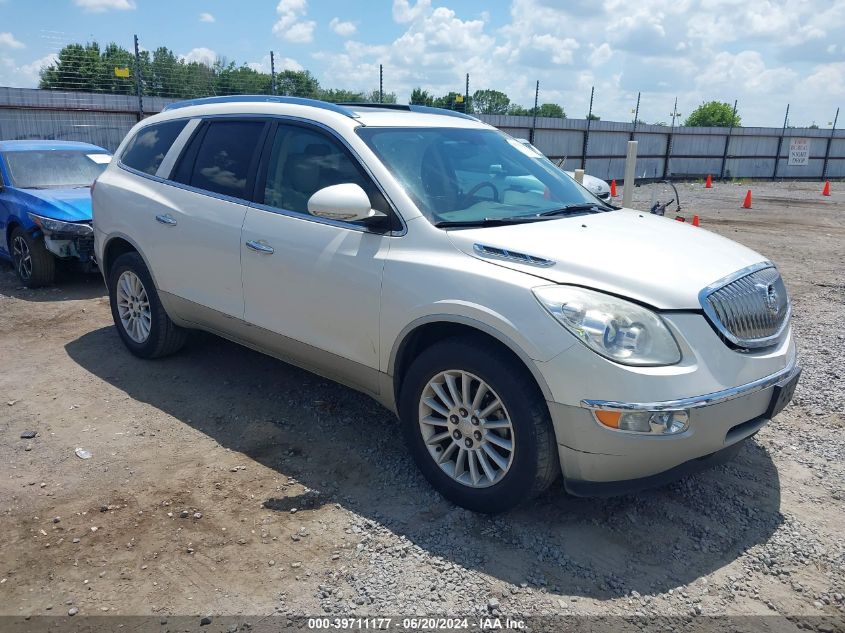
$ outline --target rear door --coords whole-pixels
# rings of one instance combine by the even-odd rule
[[[159,289],[194,304],[228,316],[242,318],[244,309],[240,262],[240,234],[251,194],[260,148],[268,123],[261,119],[251,118],[243,119],[223,117],[205,120],[196,130],[167,178],[168,182],[159,187],[152,216],[155,236],[144,248],[155,270]],[[202,310],[197,310],[182,317],[208,324]],[[192,309],[190,304],[184,305],[180,311]]]

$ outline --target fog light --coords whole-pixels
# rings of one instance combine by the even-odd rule
[[[597,419],[603,426],[624,431],[665,435],[682,433],[689,427],[689,416],[687,411],[632,411],[626,412],[598,410],[593,413]]]

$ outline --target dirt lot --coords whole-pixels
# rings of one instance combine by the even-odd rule
[[[845,184],[834,184],[834,197],[821,198],[819,183],[755,183],[753,210],[739,209],[747,185],[682,186],[683,207],[700,215],[702,226],[747,244],[779,263],[794,301],[794,323],[805,373],[793,404],[744,446],[736,461],[657,491],[606,500],[572,499],[561,487],[505,516],[490,518],[455,508],[432,491],[410,463],[392,416],[364,396],[250,350],[201,333],[178,356],[154,362],[137,360],[124,349],[113,327],[101,278],[64,275],[55,288],[32,291],[22,288],[7,265],[0,266],[0,615],[124,614],[175,615],[363,614],[380,615],[581,614],[837,616],[845,615],[845,464]],[[665,200],[661,185],[636,190],[637,207],[647,208],[653,195]],[[76,457],[77,447],[91,452],[91,459]],[[21,439],[23,431],[37,431],[35,439]]]

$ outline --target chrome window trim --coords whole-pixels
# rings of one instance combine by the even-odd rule
[[[765,261],[745,267],[709,285],[700,291],[698,296],[699,302],[708,320],[713,326],[717,332],[735,346],[742,349],[758,349],[770,347],[780,341],[790,324],[792,304],[791,299],[787,294],[787,303],[786,314],[778,331],[768,337],[750,340],[737,337],[730,332],[721,321],[708,300],[709,295],[741,278],[763,269],[772,268],[779,271],[771,261]]]
[[[665,411],[694,409],[713,405],[769,388],[785,379],[791,378],[799,371],[794,358],[785,368],[773,374],[743,385],[699,396],[667,401],[639,403],[587,399],[581,400],[580,406],[587,409],[594,410],[639,411]]]
[[[193,136],[196,129],[200,126],[202,119],[198,117],[189,119],[180,133],[176,138],[162,160],[156,172],[156,176],[166,179],[170,179],[174,167],[183,150]]]

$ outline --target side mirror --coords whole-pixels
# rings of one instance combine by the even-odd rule
[[[368,195],[358,184],[350,183],[344,183],[323,188],[314,193],[308,201],[307,206],[309,213],[318,217],[335,220],[346,221],[358,221],[371,219],[375,220],[385,218],[384,214],[372,209]]]

